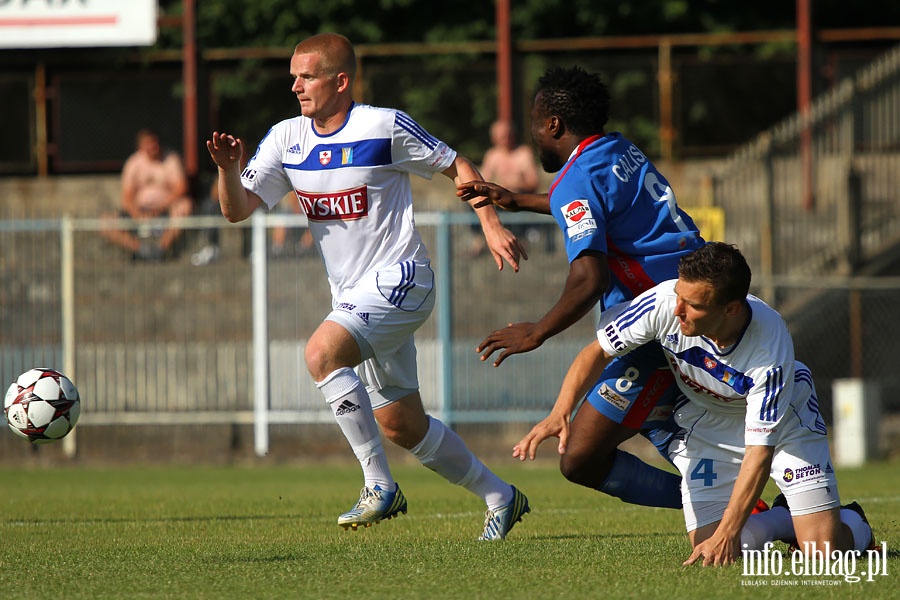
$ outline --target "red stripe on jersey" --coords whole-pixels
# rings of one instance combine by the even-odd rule
[[[572,157],[567,162],[561,171],[558,177],[553,182],[548,190],[548,196],[552,195],[555,188],[564,176],[568,169],[580,155],[584,150],[584,149],[595,141],[603,137],[601,134],[596,134],[585,139],[578,145]]]
[[[645,272],[639,262],[621,252],[610,240],[607,235],[608,259],[609,269],[626,288],[631,292],[634,297],[655,286],[656,282]]]
[[[674,375],[668,367],[657,370],[649,376],[640,393],[623,420],[622,425],[635,429],[639,429],[660,399],[675,383]]]

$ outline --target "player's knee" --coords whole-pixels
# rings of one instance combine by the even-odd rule
[[[315,381],[323,381],[333,370],[331,362],[328,354],[323,347],[310,340],[307,344],[304,350],[304,357],[307,368]]]
[[[591,471],[590,467],[583,456],[570,454],[566,453],[560,458],[560,473],[569,481],[576,484],[589,486],[591,481],[590,477]]]
[[[405,415],[392,413],[386,414],[382,412],[376,416],[383,433],[384,437],[396,445],[406,449],[410,449],[416,446],[424,436],[424,432],[420,431]]]

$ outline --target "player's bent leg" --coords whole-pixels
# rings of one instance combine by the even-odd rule
[[[352,334],[343,326],[333,321],[327,320],[322,322],[307,342],[305,349],[304,356],[307,368],[315,381],[320,381],[337,369],[344,367],[354,367],[362,361],[362,356],[358,344]]]
[[[420,395],[416,392],[376,409],[376,416],[386,436],[408,450],[426,467],[445,478],[448,482],[463,487],[484,500],[487,506],[484,528],[480,540],[503,540],[511,529],[530,509],[527,499],[521,492],[498,477],[471,452],[460,437],[440,421],[426,414],[422,405]]]
[[[816,548],[823,551],[827,542],[829,549],[844,551],[854,549],[853,536],[848,526],[842,523],[839,508],[833,508],[819,512],[801,515],[793,515],[792,520],[799,550],[806,552]]]
[[[354,338],[338,324],[326,321],[317,330],[307,344],[306,353],[307,366],[335,416],[335,420],[360,463],[365,482],[358,501],[351,510],[339,516],[338,524],[345,528],[367,527],[407,511],[407,503],[399,487],[393,479],[381,441],[381,436],[374,414],[370,398],[358,375],[350,366],[360,353]]]
[[[654,507],[681,508],[680,476],[649,465],[631,454],[617,449],[618,445],[635,435],[639,430],[617,423],[599,412],[590,403],[584,403],[571,423],[569,442],[560,462],[561,473],[570,481],[611,495],[629,503]]]
[[[420,394],[416,392],[412,392],[395,401],[375,409],[375,417],[381,427],[385,437],[393,443],[409,451],[422,441],[429,429],[429,418],[424,409]]]
[[[599,490],[609,475],[615,460],[618,446],[638,433],[638,429],[625,427],[601,413],[589,403],[583,403],[571,423],[569,439],[566,449],[560,460],[560,470],[566,479],[577,484]]]
[[[716,521],[698,527],[695,529],[688,531],[688,535],[692,548],[712,537],[719,525],[721,521]]]

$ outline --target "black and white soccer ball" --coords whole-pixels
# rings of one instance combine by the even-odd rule
[[[36,444],[46,444],[65,437],[75,426],[80,415],[80,398],[75,385],[64,375],[52,369],[46,368],[34,368],[22,374],[10,385],[5,396],[4,411],[8,425],[17,436]]]

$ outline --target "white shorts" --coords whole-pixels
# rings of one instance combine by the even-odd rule
[[[355,369],[370,395],[373,408],[380,408],[418,390],[418,383],[414,332],[429,318],[434,306],[434,275],[429,262],[406,261],[391,267],[368,274],[353,288],[333,299],[332,312],[325,318],[342,326],[351,333],[359,345],[363,360]]]
[[[675,411],[674,418],[680,429],[669,448],[669,456],[682,475],[682,498],[686,527],[689,532],[722,519],[740,469],[744,454],[744,414],[715,413],[693,402],[687,402]],[[783,433],[776,446],[770,474],[785,497],[793,516],[815,513],[840,506],[837,484],[832,466],[827,438],[815,424],[815,407],[803,402],[800,408],[793,405],[781,424]]]

